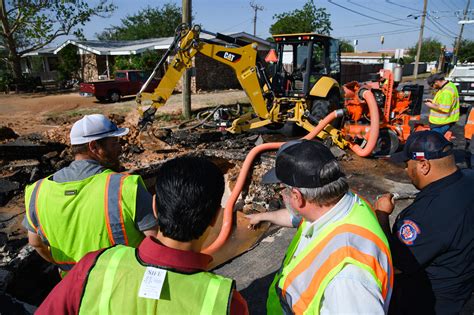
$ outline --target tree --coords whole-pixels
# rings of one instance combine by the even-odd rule
[[[112,26],[100,34],[96,34],[97,38],[101,40],[135,40],[152,38],[167,37],[173,36],[176,28],[181,22],[181,9],[172,3],[166,3],[160,8],[154,8],[148,7],[135,14],[127,16],[121,20],[121,26]]]
[[[146,51],[140,55],[124,56],[117,56],[115,59],[114,70],[125,70],[138,69],[148,71],[152,71],[158,62],[162,54],[156,51]]]
[[[340,40],[340,46],[341,52],[354,52],[354,47],[350,42],[349,40],[341,39]]]
[[[474,41],[472,40],[465,39],[461,41],[458,53],[458,61],[461,62],[474,62]]]
[[[429,38],[425,38],[422,42],[421,50],[420,55],[420,61],[425,62],[438,61],[441,52],[442,44],[437,39]],[[416,57],[417,49],[417,44],[413,45],[415,46],[409,48],[408,52],[408,56],[414,58]]]
[[[274,15],[272,18],[278,20],[273,24],[271,25],[269,31],[272,35],[277,34],[306,33],[317,33],[325,35],[329,35],[331,30],[330,14],[326,12],[326,8],[317,8],[313,0],[309,0],[304,5],[302,9],[296,9],[293,11]]]
[[[81,68],[81,64],[79,55],[76,46],[70,44],[60,50],[58,54],[59,58],[58,70],[59,74],[59,80],[62,81],[68,80],[79,77],[79,73]]]
[[[2,31],[1,35],[2,41],[8,53],[7,59],[12,69],[15,78],[21,78],[22,74],[20,61],[22,55],[37,49],[44,47],[60,36],[72,34],[79,36],[82,34],[82,27],[94,16],[109,16],[116,7],[107,0],[99,0],[96,6],[89,5],[90,1],[78,0],[1,0],[0,5],[0,20]]]

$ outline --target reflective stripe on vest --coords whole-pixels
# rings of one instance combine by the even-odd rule
[[[105,204],[104,208],[108,234],[112,245],[119,244],[123,244],[128,245],[128,240],[124,224],[122,208],[122,192],[123,182],[128,175],[117,173],[109,174],[106,180],[106,193],[104,197]]]
[[[29,206],[29,211],[27,211],[27,218],[29,219],[30,223],[35,229],[38,234],[44,243],[48,246],[50,246],[47,236],[43,230],[39,221],[38,208],[38,198],[40,189],[42,184],[43,184],[44,180],[48,180],[48,177],[40,180],[36,183],[31,196]],[[74,266],[76,262],[66,262],[54,260],[54,264],[55,264],[61,269],[67,271],[71,270]]]
[[[121,245],[117,245],[100,253],[94,265],[89,271],[79,308],[79,314],[192,314],[210,315],[215,314],[227,314],[230,310],[230,303],[235,282],[229,279],[203,271],[187,274],[168,270],[159,300],[140,297],[138,295],[147,265],[137,259],[136,249]],[[161,268],[156,266],[149,267]]]
[[[30,198],[29,207],[29,208],[26,214],[27,214],[27,218],[29,222],[34,228],[35,230],[45,243],[49,246],[49,244],[46,239],[39,223],[38,216],[38,210],[37,199],[40,188],[44,180],[45,179],[40,179],[35,185],[32,194],[32,198]]]
[[[392,279],[391,261],[389,251],[381,251],[379,246],[385,247],[377,236],[368,230],[354,225],[341,225],[332,232],[313,249],[296,268],[289,273],[283,286],[282,293],[284,297],[288,292],[291,296],[294,313],[303,313],[307,305],[309,305],[315,296],[322,297],[321,284],[328,274],[342,263],[349,257],[365,265],[369,268],[373,270],[373,274],[382,293],[382,296],[387,304],[391,294],[391,288],[390,279]]]
[[[28,220],[46,244],[51,247],[51,254],[58,267],[65,271],[70,270],[80,258],[88,252],[96,250],[116,244],[124,244],[136,247],[144,237],[136,228],[130,218],[134,218],[136,199],[136,180],[134,175],[131,181],[127,180],[128,189],[125,194],[128,205],[126,210],[123,209],[123,191],[124,182],[130,175],[111,173],[107,172],[93,176],[82,181],[66,183],[57,183],[46,178],[39,181],[27,189],[27,197],[30,197],[29,202]],[[59,201],[60,206],[69,207],[69,215],[73,215],[78,219],[82,218],[80,214],[74,215],[74,210],[85,207],[89,210],[85,211],[99,220],[91,222],[104,222],[103,225],[97,226],[98,230],[90,228],[88,233],[95,233],[90,241],[87,237],[92,234],[85,234],[77,241],[70,237],[66,238],[61,235],[56,226],[59,222],[54,221],[55,212],[46,212],[44,208],[54,205],[59,193],[64,198],[81,198],[76,205],[70,207],[69,200]],[[86,201],[89,194],[73,195],[69,197],[65,196],[64,187],[71,187],[92,187],[95,195],[92,202]],[[124,222],[124,211],[128,211],[127,222]],[[80,221],[75,221],[75,228],[79,227]],[[97,186],[87,186],[93,181]],[[42,224],[40,220],[48,220]],[[44,187],[41,193],[39,187]],[[62,233],[68,233],[64,228]],[[103,198],[104,202],[98,202]],[[52,217],[51,223],[48,217]],[[98,199],[99,195],[104,197]],[[95,209],[100,211],[94,213]],[[58,208],[54,211],[62,210]],[[127,235],[127,231],[132,234]],[[80,184],[85,181],[85,184]]]
[[[472,137],[474,133],[474,110],[471,109],[467,120],[465,126],[465,130],[464,134],[466,139],[472,139]]]
[[[393,285],[393,268],[387,240],[370,206],[356,196],[356,201],[348,214],[342,219],[331,223],[325,226],[311,243],[294,256],[304,229],[308,222],[304,223],[298,230],[287,252],[281,268],[277,274],[270,288],[267,303],[267,313],[278,314],[285,313],[308,314],[319,314],[324,292],[331,280],[348,264],[352,264],[366,271],[372,276],[382,295],[384,308],[387,312]]]
[[[439,104],[439,110],[430,109],[429,119],[430,123],[438,125],[443,125],[455,122],[459,120],[459,116],[460,112],[459,107],[459,96],[457,91],[457,87],[452,83],[448,82],[436,95],[433,101],[435,104]],[[440,99],[445,93],[449,93],[452,99],[450,104],[441,104],[439,103]]]

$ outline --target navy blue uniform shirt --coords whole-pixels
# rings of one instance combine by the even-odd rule
[[[458,171],[427,186],[419,193],[413,203],[401,212],[394,225],[390,242],[394,266],[403,272],[396,279],[394,294],[393,308],[399,309],[394,313],[420,313],[455,314],[461,311],[463,305],[471,296],[474,286],[474,172],[470,170]]]

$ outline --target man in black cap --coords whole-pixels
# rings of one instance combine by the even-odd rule
[[[344,174],[339,164],[328,148],[318,142],[303,140],[289,141],[281,147],[276,156],[276,167],[263,176],[263,183],[280,183],[283,199],[287,209],[247,216],[250,220],[250,224],[257,224],[261,221],[268,221],[285,226],[294,226],[298,229],[270,288],[267,303],[267,314],[275,314],[306,313],[310,314],[329,313],[350,313],[379,314],[387,312],[392,289],[393,273],[388,242],[373,212],[364,200],[350,191]]]
[[[459,170],[456,166],[452,150],[453,144],[445,139],[441,134],[433,131],[423,131],[412,134],[408,139],[403,151],[392,155],[391,159],[396,162],[405,162],[407,173],[415,187],[421,190],[417,195],[413,203],[399,214],[391,232],[388,219],[394,208],[393,195],[387,194],[377,199],[375,207],[379,222],[389,238],[394,267],[400,271],[396,278],[391,308],[395,314],[458,314],[471,295],[474,285],[474,173],[470,170]]]
[[[459,120],[460,111],[459,110],[459,97],[457,87],[452,82],[445,80],[444,75],[440,73],[435,73],[428,77],[427,82],[430,87],[438,90],[434,99],[426,99],[424,104],[430,108],[429,119],[431,130],[444,134]]]

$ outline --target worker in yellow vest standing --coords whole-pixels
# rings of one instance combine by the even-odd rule
[[[128,128],[119,128],[102,114],[85,115],[73,125],[70,134],[72,149],[75,159],[70,165],[45,178],[27,186],[25,193],[26,214],[23,224],[28,230],[29,244],[46,260],[58,266],[62,271],[67,272],[88,252],[118,244],[123,244],[136,247],[146,235],[156,233],[157,223],[152,211],[152,196],[148,193],[140,176],[117,173],[120,168],[119,158],[121,151],[119,137],[128,133]]]
[[[430,108],[429,120],[431,129],[444,135],[459,119],[460,113],[459,95],[458,94],[457,88],[452,82],[445,80],[444,75],[440,73],[436,73],[429,76],[427,80],[428,85],[433,88],[438,90],[434,99],[425,99],[425,105]]]
[[[145,238],[137,249],[120,245],[87,254],[53,290],[37,310],[37,315],[50,314],[197,314],[214,315],[229,314],[248,315],[247,303],[235,289],[235,282],[231,279],[205,271],[212,257],[201,252],[209,227],[215,221],[219,212],[224,189],[224,177],[219,168],[207,159],[187,156],[174,159],[166,162],[157,170],[156,195],[154,206],[159,226],[159,232],[154,236]]]
[[[387,240],[370,206],[356,194],[349,191],[348,184],[339,164],[328,148],[318,142],[303,140],[289,141],[281,147],[276,156],[276,167],[263,176],[263,183],[280,183],[286,209],[247,216],[252,226],[266,220],[282,226],[299,227],[287,251],[280,269],[268,291],[267,314],[382,314],[388,311],[393,281],[393,272],[390,252]]]

